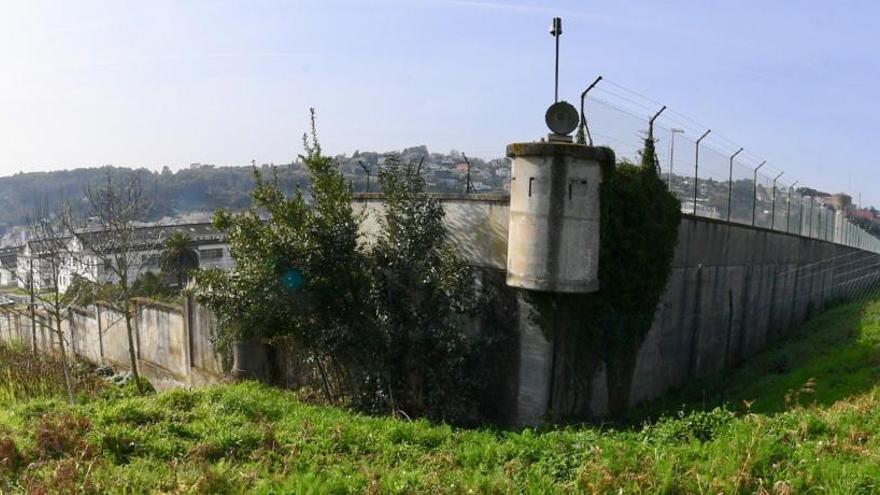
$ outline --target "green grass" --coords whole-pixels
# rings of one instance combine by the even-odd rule
[[[759,357],[747,366],[724,376],[726,398],[756,400],[748,414],[720,409],[676,415],[643,426],[617,429],[593,426],[538,430],[461,429],[419,421],[369,417],[334,408],[303,404],[293,393],[249,383],[135,397],[129,389],[106,387],[71,407],[58,398],[42,396],[0,404],[0,492],[99,493],[677,493],[880,493],[880,389],[875,385],[880,327],[880,302],[842,305],[812,319],[801,336]],[[801,392],[799,401],[784,402],[789,390],[800,390],[809,377],[815,379],[814,393]],[[680,390],[678,398],[689,398],[696,389]],[[711,391],[712,379],[699,386]],[[781,366],[779,356],[791,357]]]

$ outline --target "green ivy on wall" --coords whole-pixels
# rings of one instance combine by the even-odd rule
[[[681,217],[679,201],[669,191],[654,166],[657,160],[643,156],[641,166],[624,160],[604,168],[601,190],[601,233],[598,276],[601,290],[590,294],[557,294],[528,292],[525,297],[533,306],[535,319],[549,339],[555,342],[551,382],[550,414],[553,420],[588,419],[595,414],[590,408],[595,376],[603,363],[607,372],[608,408],[612,415],[621,412],[627,407],[636,354],[653,321],[655,310],[669,278]],[[642,155],[653,154],[653,146],[647,146]]]

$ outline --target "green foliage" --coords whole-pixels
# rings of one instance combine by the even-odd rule
[[[34,356],[26,346],[10,345],[0,342],[0,403],[9,403],[31,399],[56,397],[66,393],[63,364],[59,356],[41,355]],[[91,373],[88,366],[76,363],[70,367],[73,392],[78,395],[88,395],[96,393],[104,387],[103,380]]]
[[[687,413],[680,411],[677,416],[661,418],[657,423],[646,425],[643,430],[643,434],[646,441],[656,442],[661,445],[666,445],[670,442],[684,442],[695,440],[702,442],[710,441],[722,433],[724,428],[730,425],[735,417],[734,413],[722,407],[718,407],[709,411],[698,411]]]
[[[306,154],[301,158],[310,172],[311,202],[300,193],[286,198],[275,180],[266,180],[256,168],[252,208],[244,213],[218,212],[213,224],[227,234],[236,267],[232,271],[198,270],[197,297],[215,311],[221,327],[219,343],[227,346],[233,341],[255,338],[292,344],[316,370],[325,399],[349,401],[369,412],[404,411],[408,414],[447,419],[460,418],[470,412],[473,396],[471,343],[462,332],[464,320],[482,301],[476,291],[474,274],[446,243],[442,207],[425,193],[425,184],[412,165],[391,157],[378,177],[386,196],[386,207],[377,241],[368,251],[358,242],[362,216],[352,211],[350,186],[332,159],[322,155],[312,120],[311,135],[304,138]]]
[[[175,231],[166,240],[159,261],[160,267],[163,272],[173,275],[177,283],[178,290],[184,287],[187,274],[198,267],[199,263],[198,253],[192,248],[192,241],[190,237],[186,232],[180,231]]]
[[[644,141],[644,148],[639,152],[641,169],[654,169],[658,176],[660,171],[659,162],[655,149],[655,141],[652,136],[648,136]]]
[[[563,354],[557,356],[557,385],[551,410],[557,419],[590,417],[588,409],[589,385],[601,359],[607,366],[609,406],[613,414],[618,414],[626,409],[636,350],[651,326],[656,308],[670,274],[681,215],[679,201],[667,190],[666,183],[659,177],[652,159],[653,147],[649,146],[643,155],[646,159],[644,165],[635,165],[625,161],[604,169],[601,190],[601,235],[598,273],[600,289],[597,293],[570,295],[531,293],[530,298],[536,306],[539,323],[547,334],[558,342],[557,347]],[[574,393],[563,393],[563,386],[579,387]]]
[[[254,169],[253,207],[241,214],[222,210],[215,213],[214,226],[227,234],[231,253],[237,265],[233,270],[202,269],[195,274],[198,285],[197,297],[215,311],[221,328],[221,343],[254,338],[269,340],[281,336],[293,338],[293,344],[306,351],[316,361],[327,384],[326,359],[330,368],[339,369],[369,351],[370,314],[364,304],[367,292],[367,259],[358,243],[360,219],[352,210],[350,188],[331,158],[322,155],[313,123],[311,140],[304,136],[306,154],[302,158],[311,176],[311,205],[307,202],[301,191],[287,198],[279,187],[276,176],[267,181],[258,169]],[[348,373],[342,371],[337,378],[343,382]]]
[[[412,164],[404,164],[396,157],[391,157],[378,175],[384,194],[385,214],[380,220],[381,233],[370,254],[371,268],[370,302],[375,311],[381,340],[378,366],[371,366],[371,382],[364,398],[372,411],[381,405],[415,414],[450,419],[463,417],[473,402],[473,383],[469,380],[472,345],[462,330],[464,317],[475,313],[483,301],[475,285],[475,274],[447,243],[443,209],[439,202],[425,194],[425,183]]]
[[[84,307],[93,304],[98,301],[113,302],[121,300],[122,296],[120,287],[116,284],[110,283],[95,283],[83,277],[75,277],[65,293],[64,300],[78,306]],[[169,286],[162,277],[152,272],[142,272],[131,284],[130,291],[131,297],[144,298],[165,302],[174,303],[179,302],[179,296],[180,292],[178,288]]]
[[[117,493],[629,493],[878,493],[880,472],[875,453],[880,449],[880,388],[874,379],[854,389],[849,380],[865,371],[874,372],[880,353],[880,301],[839,306],[810,321],[801,337],[756,358],[756,366],[763,366],[779,353],[806,354],[805,367],[817,366],[829,350],[829,383],[817,378],[816,394],[842,387],[834,401],[797,405],[769,414],[750,412],[739,414],[723,407],[697,412],[682,412],[625,430],[602,426],[572,426],[542,430],[463,429],[416,420],[368,417],[341,409],[304,404],[293,393],[249,383],[190,390],[180,389],[143,397],[99,394],[75,406],[43,399],[0,401],[0,491],[14,493],[31,491]],[[798,365],[758,381],[751,371],[731,378],[738,387],[756,381],[764,395],[784,394],[775,382],[799,381]],[[846,348],[860,341],[866,354],[843,369]]]

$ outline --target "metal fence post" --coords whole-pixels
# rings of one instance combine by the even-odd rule
[[[799,194],[800,213],[799,220],[799,224],[798,235],[802,235],[802,228],[804,224],[803,219],[804,208],[803,201],[804,196],[803,194]]]
[[[729,170],[728,198],[727,213],[727,221],[730,222],[731,220],[731,212],[732,190],[732,176],[733,166],[734,160],[737,155],[742,152],[744,148],[740,147],[738,151],[737,151],[730,157]]]
[[[784,171],[779,174],[773,179],[772,188],[771,213],[771,230],[775,229],[775,215],[776,193],[776,183],[779,178],[784,174]]]
[[[752,222],[752,226],[754,226],[756,222],[756,212],[757,190],[757,178],[758,170],[766,164],[766,159],[754,169],[753,184],[753,207]]]
[[[712,131],[709,129],[699,138],[697,139],[695,149],[695,165],[694,188],[694,197],[693,214],[696,215],[697,207],[698,183],[698,176],[699,154],[699,149],[701,141]]]

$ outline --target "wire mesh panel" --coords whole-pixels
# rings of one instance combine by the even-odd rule
[[[765,161],[716,132],[708,132],[708,127],[618,84],[604,79],[588,96],[585,103],[586,116],[593,145],[611,147],[619,159],[639,164],[648,135],[651,118],[655,117],[652,132],[657,166],[670,191],[679,199],[683,213],[760,227],[844,244],[880,252],[880,241],[845,218],[839,218],[828,196],[821,197],[798,182],[777,167],[767,166]]]
[[[732,180],[729,191],[730,197],[730,221],[743,224],[751,224],[753,207],[754,181],[753,172],[752,168],[746,166],[734,160],[732,170]]]
[[[753,200],[754,207],[753,211],[754,217],[754,225],[766,228],[771,228],[771,223],[772,201],[773,196],[772,179],[766,175],[758,173],[757,177]]]

